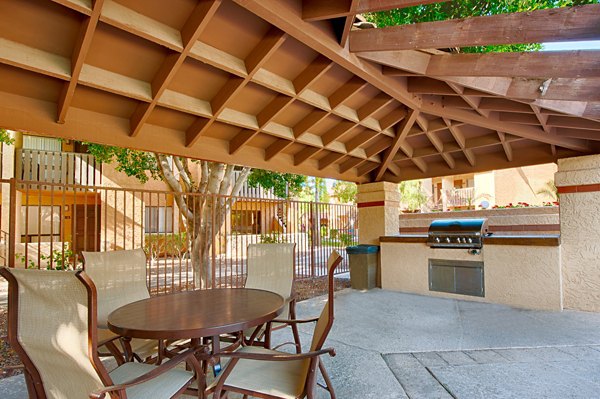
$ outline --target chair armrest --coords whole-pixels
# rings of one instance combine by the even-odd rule
[[[103,399],[108,392],[120,391],[124,391],[126,388],[146,382],[161,375],[177,366],[181,362],[190,360],[196,372],[200,370],[200,366],[195,356],[197,350],[193,349],[190,349],[177,355],[161,365],[146,373],[130,381],[120,384],[102,388],[90,393],[89,397],[92,399]]]
[[[310,319],[275,319],[270,322],[274,323],[293,324],[299,324],[304,323],[317,322],[319,318],[312,318]]]
[[[240,351],[225,353],[219,353],[217,357],[229,357],[233,359],[247,359],[254,360],[277,361],[287,361],[300,360],[317,357],[321,355],[328,354],[335,357],[336,353],[333,348],[326,348],[320,350],[298,354],[278,353],[279,354],[262,353],[240,352]]]

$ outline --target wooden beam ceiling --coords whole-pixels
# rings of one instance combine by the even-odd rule
[[[420,49],[436,49],[488,45],[524,43],[539,43],[597,39],[600,33],[600,3],[582,6],[540,10],[518,13],[497,15],[403,25],[378,29],[354,30],[350,35],[350,52]]]

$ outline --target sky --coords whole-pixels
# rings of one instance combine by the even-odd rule
[[[543,47],[541,51],[548,51],[571,50],[600,50],[600,40],[595,41],[582,41],[566,42],[544,43],[542,45]]]

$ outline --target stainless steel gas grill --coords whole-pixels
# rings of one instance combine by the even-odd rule
[[[433,248],[454,248],[481,249],[483,244],[483,237],[488,233],[487,223],[487,219],[483,218],[479,219],[442,219],[434,220],[430,225],[428,233],[427,245]]]

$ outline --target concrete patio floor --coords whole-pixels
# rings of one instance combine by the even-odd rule
[[[337,357],[325,359],[339,399],[370,398],[394,399],[398,398],[427,399],[457,398],[462,399],[485,398],[600,398],[600,314],[566,311],[561,313],[523,310],[497,305],[428,297],[377,290],[362,292],[347,289],[336,294],[336,320],[326,345],[336,348]],[[0,381],[0,397],[6,399],[26,398],[21,376]],[[324,296],[297,304],[300,318],[317,315],[322,308]],[[308,343],[313,331],[312,326],[301,329],[302,339]],[[288,340],[287,332],[278,332],[273,341]],[[325,392],[320,392],[319,399],[328,397]]]

